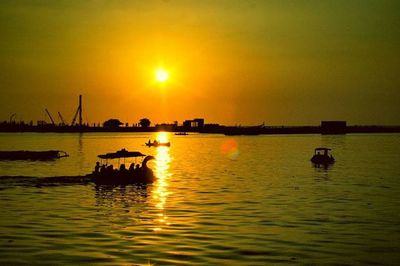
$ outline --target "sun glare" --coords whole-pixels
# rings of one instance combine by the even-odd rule
[[[158,82],[163,83],[167,81],[169,77],[169,73],[164,69],[160,69],[162,68],[155,70],[155,77]]]

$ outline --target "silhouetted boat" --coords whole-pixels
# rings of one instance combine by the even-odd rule
[[[230,136],[237,135],[260,135],[262,131],[263,126],[253,126],[249,127],[226,127],[224,131],[223,130],[224,135]]]
[[[227,136],[242,135],[260,135],[260,133],[258,132],[250,132],[240,131],[234,132],[230,131],[232,132],[226,132],[223,134]]]
[[[92,181],[97,184],[110,184],[114,185],[127,184],[147,184],[155,182],[155,177],[152,170],[146,165],[148,161],[155,158],[152,156],[147,156],[141,153],[136,151],[132,152],[127,151],[126,149],[123,149],[114,153],[110,153],[99,155],[98,156],[101,160],[106,160],[106,163],[101,166],[97,169],[91,174],[87,175],[90,179]],[[118,169],[113,169],[112,165],[108,165],[108,160],[118,159],[119,160],[122,158],[135,158],[137,157],[145,157],[142,162],[140,168],[132,168],[126,169],[124,165]]]
[[[150,184],[154,182],[156,178],[151,169],[147,165],[148,161],[155,158],[152,156],[147,156],[139,152],[130,152],[124,149],[123,149],[114,153],[110,153],[99,155],[98,156],[102,161],[105,160],[105,164],[100,166],[100,161],[96,166],[95,171],[89,174],[82,176],[61,176],[45,177],[23,176],[0,176],[0,182],[8,182],[14,185],[30,185],[39,187],[46,186],[51,186],[65,184],[83,184],[94,183],[100,185],[130,185],[128,184],[143,185]],[[109,160],[119,160],[127,158],[134,158],[136,157],[145,157],[141,163],[141,167],[127,169],[120,167],[119,170],[113,168],[111,164],[108,164]]]
[[[170,142],[162,143],[155,141],[153,142],[146,142],[145,145],[149,147],[156,147],[163,146],[170,147]]]
[[[180,135],[178,136],[184,135],[182,136],[190,135],[186,132],[176,132],[175,135]]]
[[[331,164],[335,162],[335,160],[331,154],[330,153],[331,149],[329,148],[316,148],[314,154],[314,155],[311,159],[311,160],[314,164],[318,164],[325,165]]]
[[[66,152],[57,150],[41,151],[27,151],[21,150],[23,151],[0,151],[0,160],[38,160],[42,161],[58,159],[58,158],[67,157],[69,156]]]

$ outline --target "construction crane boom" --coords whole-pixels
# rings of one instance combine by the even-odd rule
[[[63,126],[67,125],[66,124],[60,112],[58,112],[58,115],[60,119],[62,127]]]
[[[79,105],[73,118],[71,125],[72,127],[75,123],[78,115],[79,113],[79,126],[82,126],[82,95],[79,95]]]
[[[52,117],[47,108],[45,110],[53,125],[55,125],[55,123]]]
[[[13,121],[14,118],[15,120],[16,114],[17,113],[14,113],[10,116],[9,121],[10,125]]]

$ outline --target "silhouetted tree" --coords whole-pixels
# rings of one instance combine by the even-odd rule
[[[142,118],[141,120],[140,118],[139,124],[140,126],[146,128],[150,126],[151,125],[151,121],[147,118]]]
[[[103,123],[103,127],[108,128],[117,128],[121,125],[123,124],[120,120],[116,119],[110,119],[108,120]]]

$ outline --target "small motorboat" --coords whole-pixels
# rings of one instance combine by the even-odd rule
[[[190,135],[186,132],[177,132],[173,135],[183,136]]]
[[[321,147],[315,149],[314,155],[311,159],[311,163],[312,161],[315,165],[316,164],[326,165],[334,163],[335,161],[334,157],[331,154],[331,149],[329,148],[321,148]]]
[[[163,146],[170,147],[170,142],[164,142],[166,143],[159,142],[155,140],[156,141],[150,142],[150,141],[145,143],[146,146],[151,147],[156,147]]]

